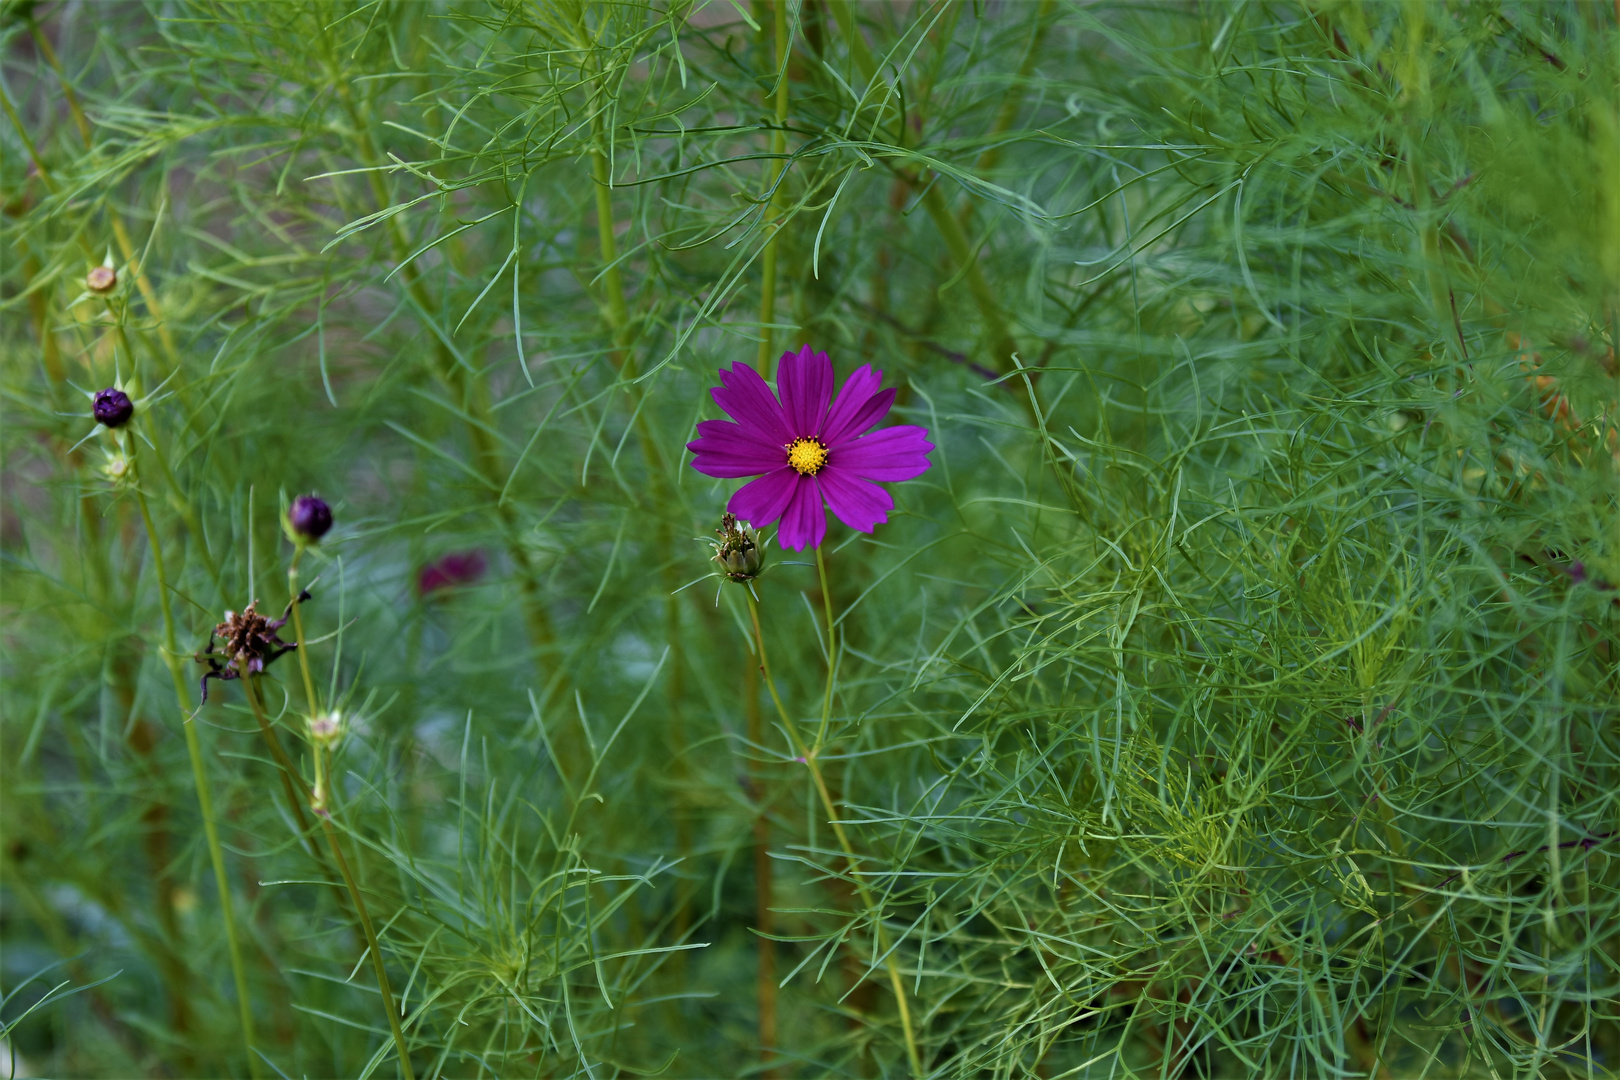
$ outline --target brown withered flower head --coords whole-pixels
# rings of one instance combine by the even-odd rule
[[[274,660],[296,648],[296,643],[286,643],[279,638],[278,631],[287,623],[294,605],[310,598],[309,590],[304,590],[286,609],[280,618],[271,621],[256,611],[257,600],[253,601],[240,613],[227,611],[225,620],[215,626],[210,635],[207,651],[194,656],[196,662],[208,665],[210,669],[200,680],[202,701],[206,703],[208,694],[207,681],[213,679],[228,681],[240,678],[244,667],[251,673],[261,673]],[[215,647],[216,638],[221,639],[219,649]]]

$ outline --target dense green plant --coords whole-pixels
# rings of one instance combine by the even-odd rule
[[[1620,11],[1600,3],[1265,4],[500,2],[151,2],[3,5],[4,687],[0,1035],[42,1075],[527,1076],[1604,1076],[1620,1071],[1617,388],[1620,275]],[[697,475],[685,450],[722,364],[774,358],[808,340],[844,374],[872,361],[938,445],[929,474],[895,488],[898,511],[870,538],[835,525],[818,562],[775,549],[751,589],[714,577],[709,537],[735,484]],[[198,681],[211,628],[250,603],[272,617],[306,586],[281,639],[305,644],[255,677]],[[338,522],[317,544],[283,533],[290,498],[314,490]],[[117,384],[136,406],[123,428],[97,428],[89,393]]]

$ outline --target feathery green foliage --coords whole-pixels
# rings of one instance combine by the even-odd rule
[[[1610,1076],[1620,1073],[1619,667],[1620,12],[1603,3],[1193,4],[734,2],[149,2],[2,6],[4,661],[0,1036],[46,1076]],[[734,485],[700,477],[684,450],[721,366],[809,341],[844,373],[873,361],[940,448],[873,537],[833,527],[825,567],[774,551],[756,591],[770,678],[761,678],[747,588],[718,582],[704,546]],[[228,610],[277,614],[291,597],[282,510],[305,490],[331,501],[338,527],[299,555],[301,651],[274,662],[250,696],[192,661]],[[121,434],[94,428],[87,393],[119,382],[138,409]],[[326,750],[307,722],[335,710],[342,736]],[[119,281],[102,297],[85,280],[105,260]]]

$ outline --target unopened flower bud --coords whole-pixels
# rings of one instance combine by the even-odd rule
[[[287,514],[287,525],[295,540],[305,543],[317,543],[330,529],[333,523],[331,509],[325,501],[314,495],[301,495],[294,500]]]
[[[112,386],[97,392],[92,396],[92,407],[94,419],[109,428],[119,428],[129,421],[134,412],[134,404],[125,392]]]
[[[721,539],[720,543],[713,545],[715,553],[714,558],[727,578],[734,583],[746,583],[759,576],[764,566],[764,553],[752,529],[740,524],[734,515],[725,513],[717,533]]]
[[[130,463],[128,458],[120,453],[112,453],[107,455],[106,461],[102,468],[103,475],[110,481],[116,484],[123,483],[130,475]]]
[[[309,735],[312,741],[324,746],[331,746],[342,736],[342,718],[338,712],[333,711],[311,718],[308,722]]]
[[[111,294],[116,288],[118,281],[117,269],[110,265],[104,264],[91,269],[86,277],[86,286],[89,291],[97,295],[104,296]]]

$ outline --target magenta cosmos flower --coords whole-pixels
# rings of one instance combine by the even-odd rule
[[[710,390],[715,401],[733,419],[702,421],[697,428],[700,438],[688,444],[698,471],[717,478],[757,477],[733,494],[726,509],[758,529],[779,521],[778,543],[795,551],[819,546],[826,534],[825,504],[847,526],[870,534],[894,506],[893,497],[877,483],[910,480],[929,469],[927,455],[934,447],[922,426],[902,425],[871,432],[891,408],[896,391],[881,388],[882,372],[865,364],[852,373],[833,399],[834,373],[827,355],[804,346],[797,354],[785,353],[779,364],[777,397],[753,367],[741,362],[719,372],[723,386]]]

